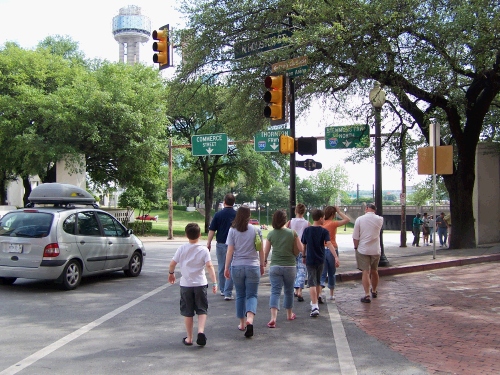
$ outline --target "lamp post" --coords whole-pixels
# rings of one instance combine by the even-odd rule
[[[377,208],[377,215],[383,216],[382,197],[382,172],[381,149],[381,110],[386,98],[386,92],[381,88],[380,83],[376,81],[373,88],[369,94],[369,99],[374,109],[375,115],[375,189],[374,187],[375,204]],[[389,262],[385,256],[383,240],[383,228],[381,228],[380,235],[381,257],[380,256],[379,266],[384,267],[389,266]]]
[[[345,215],[347,211],[347,207],[344,207],[344,213]],[[345,232],[346,230],[346,225],[345,223],[344,230]]]
[[[268,214],[269,204],[270,203],[266,202],[266,225],[269,226],[268,218]]]

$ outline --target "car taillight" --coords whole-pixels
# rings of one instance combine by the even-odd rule
[[[49,244],[44,248],[43,257],[56,257],[60,254],[59,247],[57,243],[53,243]]]

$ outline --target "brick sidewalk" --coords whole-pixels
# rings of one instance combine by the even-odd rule
[[[379,287],[379,297],[370,304],[362,304],[357,297],[364,295],[360,282],[341,283],[338,287],[337,294],[337,306],[342,314],[349,317],[360,328],[411,360],[427,367],[430,374],[498,374],[500,357],[500,314],[498,274],[499,262],[486,263],[382,278]],[[343,293],[345,287],[353,290]],[[355,300],[351,300],[353,294],[357,296]]]

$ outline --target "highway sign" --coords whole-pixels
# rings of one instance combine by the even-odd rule
[[[288,45],[288,43],[282,41],[284,39],[292,36],[292,32],[289,30],[282,30],[284,31],[269,34],[262,38],[261,38],[235,43],[234,47],[235,59],[239,59],[247,56],[255,54],[284,47]]]
[[[279,152],[279,139],[280,135],[285,135],[290,136],[290,129],[282,129],[280,130],[276,130],[262,131],[255,134],[254,139],[254,150],[257,152]]]
[[[325,128],[325,148],[328,149],[361,148],[369,147],[370,141],[370,130],[368,125],[363,125],[359,125],[337,126]]]
[[[219,133],[217,134],[211,134],[195,135],[191,137],[192,152],[192,156],[222,155],[227,154],[228,150],[227,134],[223,133]]]
[[[322,164],[319,162],[317,162],[312,159],[307,159],[303,161],[297,161],[295,162],[295,166],[298,167],[305,168],[306,170],[311,171],[322,168]]]

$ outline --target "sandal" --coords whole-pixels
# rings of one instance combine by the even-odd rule
[[[268,328],[276,328],[276,322],[273,320],[271,320],[267,325]]]
[[[371,303],[370,296],[366,296],[362,298],[361,297],[361,302],[364,303]]]
[[[296,314],[294,313],[292,313],[289,319],[288,317],[287,320],[295,320],[296,318]]]
[[[252,337],[254,333],[253,330],[253,324],[247,324],[246,329],[244,336],[247,338],[248,338]]]
[[[242,326],[238,325],[238,330],[243,331],[247,330],[246,329],[246,324],[245,327],[240,327]]]
[[[303,296],[298,296],[298,302],[303,302],[304,300]]]
[[[198,333],[196,344],[200,346],[205,346],[207,341],[206,337],[204,333]]]
[[[378,292],[376,291],[371,290],[371,294],[372,298],[377,298],[378,294]]]
[[[193,345],[192,341],[191,343],[189,343],[186,341],[187,337],[184,337],[182,341],[184,345],[188,346],[192,346]]]

